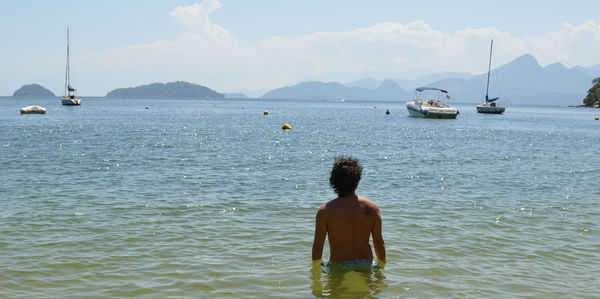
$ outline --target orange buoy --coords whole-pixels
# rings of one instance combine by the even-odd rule
[[[282,130],[290,130],[292,129],[290,125],[291,124],[286,123],[284,125],[283,123]]]

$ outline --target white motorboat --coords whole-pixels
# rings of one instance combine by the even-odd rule
[[[442,101],[441,98],[442,94],[449,100],[448,92],[442,89],[429,87],[420,87],[415,90],[415,99],[407,102],[406,105],[410,116],[425,118],[436,118],[455,119],[459,112],[457,109]],[[432,98],[424,100],[420,97],[423,91],[439,91],[439,98]]]
[[[490,99],[488,95],[490,78],[491,66],[492,53],[493,45],[493,41],[492,39],[490,49],[490,56],[488,69],[487,84],[486,91],[485,102],[477,105],[476,108],[478,113],[501,114],[505,111],[505,108],[497,104],[495,101],[499,99],[499,97],[494,98]]]
[[[67,56],[66,65],[65,88],[65,93],[61,99],[62,105],[77,106],[81,104],[81,98],[77,94],[76,89],[71,86],[70,81],[70,62],[69,57],[70,59],[69,46],[69,30],[67,27]]]

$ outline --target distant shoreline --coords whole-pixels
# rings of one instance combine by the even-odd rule
[[[569,105],[568,107],[577,108],[600,108],[600,102],[596,102],[591,104],[573,105]]]
[[[294,102],[298,101],[321,102],[339,102],[339,99],[286,99],[264,98],[253,98],[249,97],[243,98],[238,98],[234,97],[228,98],[208,98],[180,97],[150,98],[115,98],[103,96],[81,96],[82,99],[115,100],[133,100],[137,101],[142,100],[206,100],[210,101],[215,100],[238,100],[261,101],[269,102],[272,101],[289,101]],[[584,104],[580,105],[567,105],[528,103],[513,103],[508,106],[531,106],[554,107],[583,108],[600,108],[600,105],[589,106]],[[37,96],[24,97],[6,96],[0,96],[0,99],[11,99],[26,100],[30,99],[57,100],[62,99],[62,96],[49,97]],[[411,99],[389,100],[356,100],[350,99],[339,103],[365,102],[388,103],[404,103]],[[455,101],[454,104],[463,105],[474,105],[478,103],[477,101],[463,102],[465,101]]]

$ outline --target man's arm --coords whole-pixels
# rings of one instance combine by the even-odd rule
[[[312,253],[312,260],[320,260],[322,257],[322,253],[325,240],[327,231],[325,219],[324,214],[324,205],[319,208],[316,216],[316,220],[314,240],[313,244]]]
[[[373,244],[376,255],[379,261],[385,262],[386,256],[386,252],[384,242],[382,235],[382,225],[381,216],[379,208],[375,206],[376,215],[375,216],[375,222],[372,229]]]

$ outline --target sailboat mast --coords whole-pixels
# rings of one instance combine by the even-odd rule
[[[491,63],[492,55],[493,43],[493,39],[491,40],[490,51],[489,63],[488,70],[487,82],[486,91],[486,102],[488,99],[489,83],[490,79]]]
[[[65,96],[68,96],[68,88],[70,85],[70,66],[69,55],[70,57],[69,48],[69,29],[67,26],[67,56],[66,65],[65,84]]]
[[[67,73],[68,83],[68,87],[70,87],[70,47],[69,32],[69,28],[67,28]]]

